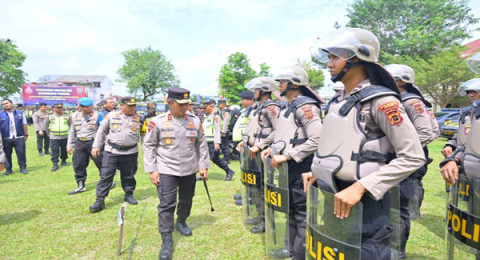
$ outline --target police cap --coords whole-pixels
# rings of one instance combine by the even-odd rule
[[[203,101],[201,104],[201,108],[204,108],[212,104],[216,104],[212,101],[214,100],[205,100],[207,101]]]
[[[54,107],[57,108],[63,108],[63,103],[58,103],[54,104]]]
[[[137,103],[136,104],[136,99],[134,97],[128,96],[127,97],[123,97],[121,100],[121,103],[127,105],[136,105]]]
[[[226,104],[226,100],[220,100],[219,99],[218,104],[223,104],[221,103]]]
[[[78,100],[79,105],[84,107],[88,107],[93,105],[93,101],[92,99],[87,97],[83,97]]]
[[[190,91],[186,89],[182,88],[170,88],[168,91],[168,98],[171,99],[175,99],[176,102],[180,104],[188,104],[190,97]]]
[[[241,92],[239,95],[240,98],[243,99],[252,99],[253,101],[254,97],[254,93],[250,91],[243,91],[245,92]]]

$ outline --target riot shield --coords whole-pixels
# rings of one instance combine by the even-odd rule
[[[412,220],[420,217],[420,197],[423,192],[423,189],[419,180],[415,179],[413,182],[414,189],[414,193],[409,202],[409,211],[410,219]]]
[[[242,192],[242,200],[244,223],[248,225],[255,225],[263,221],[263,203],[261,191],[262,189],[262,181],[261,162],[260,153],[257,153],[256,158],[249,157],[248,151],[248,147],[245,145],[243,149],[240,153],[241,181],[243,185]]]
[[[348,218],[340,219],[333,214],[334,208],[334,194],[314,187],[310,185],[307,198],[307,217],[306,240],[306,259],[361,259],[361,253],[362,220],[363,210],[362,202],[358,202],[351,210]]]
[[[390,221],[393,228],[393,233],[389,236],[389,241],[391,253],[391,259],[393,260],[397,259],[401,259],[401,237],[404,231],[402,227],[403,220],[401,219],[400,212],[400,188],[398,184],[389,191],[391,200],[390,209]]]
[[[450,192],[447,209],[446,244],[446,251],[447,259],[480,259],[480,179],[465,176],[461,174],[456,184],[450,187]]]
[[[266,249],[267,257],[275,259],[281,259],[290,258],[289,237],[289,200],[288,177],[288,169],[286,163],[282,163],[278,169],[274,169],[271,163],[272,159],[270,157],[265,160],[264,166],[265,188],[265,210],[266,230],[265,235]]]

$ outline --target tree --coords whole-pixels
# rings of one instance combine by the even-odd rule
[[[238,94],[241,92],[246,90],[244,86],[252,78],[256,77],[257,73],[250,66],[249,61],[245,53],[237,52],[228,56],[228,62],[222,66],[220,74],[219,82],[220,88],[220,94],[224,96],[231,104],[237,104],[240,100]],[[268,67],[264,63],[263,68],[261,64],[261,71]]]
[[[313,63],[306,61],[301,61],[297,58],[297,66],[301,67],[305,69],[308,75],[309,81],[309,85],[313,90],[317,91],[322,87],[324,86],[324,79],[325,81],[324,75],[322,70],[318,70],[314,68]]]
[[[260,63],[260,73],[259,71],[258,76],[266,76],[268,77],[270,73],[270,65],[269,67],[266,63],[262,63],[261,65]]]
[[[127,82],[128,92],[145,101],[150,98],[160,93],[165,94],[170,87],[174,87],[179,85],[179,81],[176,76],[174,67],[159,50],[152,50],[150,46],[144,49],[133,49],[122,53],[125,59],[125,63],[117,72],[121,78],[120,82]]]
[[[0,39],[0,96],[5,97],[18,92],[21,91],[21,86],[25,81],[25,77],[28,75],[20,69],[21,68],[26,57],[25,54],[18,50],[16,45],[12,41],[8,39],[4,40]]]
[[[470,37],[471,31],[468,26],[478,23],[478,19],[471,14],[471,9],[467,6],[468,0],[407,0],[403,1],[393,0],[360,0],[351,5],[347,10],[350,20],[347,27],[357,27],[369,30],[377,36],[380,42],[381,51],[394,55],[406,55],[419,57],[425,59]],[[388,62],[383,54],[380,56],[382,62]]]
[[[433,99],[434,103],[439,104],[442,108],[446,107],[448,103],[452,102],[459,94],[457,90],[462,83],[475,77],[475,75],[467,66],[465,61],[461,56],[464,47],[453,47],[452,48],[445,50],[426,60],[418,57],[414,59],[408,56],[404,56],[390,57],[393,63],[405,64],[411,66],[415,72],[415,84],[419,86],[423,92],[427,94]]]

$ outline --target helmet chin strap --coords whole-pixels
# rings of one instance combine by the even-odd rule
[[[281,92],[280,96],[282,96],[282,97],[286,95],[287,93],[291,88],[291,82],[288,82],[287,84],[287,88],[282,92]]]
[[[254,100],[257,101],[261,101],[261,98],[271,92],[265,92],[261,90],[260,89],[259,96],[259,97]]]
[[[331,79],[334,83],[341,80],[346,73],[352,68],[356,66],[358,66],[364,64],[364,62],[363,61],[353,62],[349,59],[346,64],[342,69],[340,73],[331,77]]]

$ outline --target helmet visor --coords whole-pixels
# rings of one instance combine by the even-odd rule
[[[462,84],[457,90],[458,91],[460,95],[464,96],[466,95],[468,91],[472,90],[477,92],[480,93],[480,78],[474,78]]]
[[[348,30],[344,29],[340,29],[335,31],[328,35],[324,37],[319,38],[310,49],[311,55],[317,62],[322,63],[328,63],[329,59],[328,54],[331,54],[335,56],[344,60],[348,60],[356,55],[354,51],[356,46],[360,46],[362,44],[355,35],[355,34]]]
[[[480,74],[480,53],[479,53],[474,56],[470,58],[466,61],[467,65],[474,73],[479,74]]]

